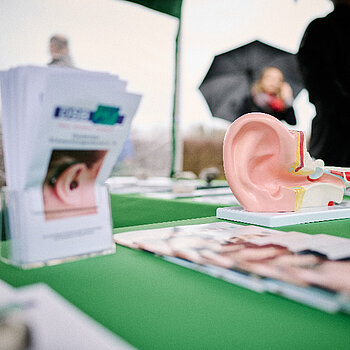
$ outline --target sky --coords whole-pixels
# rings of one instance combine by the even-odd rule
[[[5,70],[15,66],[28,64],[45,65],[49,62],[48,39],[54,32],[69,36],[72,56],[77,66],[84,69],[114,73],[127,80],[129,90],[143,95],[141,104],[133,123],[134,127],[145,130],[155,127],[168,127],[171,122],[173,106],[175,38],[177,32],[178,20],[172,17],[123,0],[0,0],[0,70]],[[258,39],[293,53],[297,52],[302,35],[308,23],[314,18],[325,15],[333,9],[330,0],[183,0],[180,46],[180,62],[178,91],[179,97],[178,119],[182,128],[189,128],[199,123],[209,127],[222,126],[226,123],[217,118],[213,118],[198,88],[216,54],[227,51],[253,40]],[[305,91],[300,94],[295,104],[298,122],[297,128],[307,132],[315,110],[307,101],[307,95]]]

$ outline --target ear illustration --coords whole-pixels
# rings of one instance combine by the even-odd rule
[[[78,206],[82,204],[82,198],[85,198],[81,194],[85,186],[83,182],[84,172],[88,169],[84,163],[79,163],[69,166],[57,179],[54,188],[56,195],[61,201],[72,206]]]

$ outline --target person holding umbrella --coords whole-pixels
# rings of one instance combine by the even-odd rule
[[[221,118],[231,122],[247,112],[262,111],[272,114],[277,118],[283,120],[292,125],[296,124],[294,112],[291,106],[293,100],[303,88],[302,78],[300,74],[296,56],[291,53],[257,40],[255,40],[246,44],[215,56],[209,69],[199,87],[200,91],[203,95],[213,117]]]
[[[280,120],[284,120],[291,125],[296,125],[296,120],[294,110],[292,106],[293,100],[293,92],[291,86],[284,80],[284,76],[281,70],[276,67],[269,66],[269,67],[264,68],[258,80],[253,85],[251,89],[251,93],[245,97],[239,110],[238,115],[243,115],[252,112],[261,112],[270,114]]]

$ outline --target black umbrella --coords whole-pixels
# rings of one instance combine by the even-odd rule
[[[303,89],[302,80],[299,71],[296,56],[293,54],[256,40],[247,44],[214,57],[213,61],[204,79],[199,88],[205,98],[208,105],[213,116],[222,118],[231,121],[238,117],[237,113],[244,98],[249,94],[252,83],[258,79],[262,71],[265,67],[272,66],[279,68],[283,73],[286,81],[290,84],[293,90],[294,97]]]

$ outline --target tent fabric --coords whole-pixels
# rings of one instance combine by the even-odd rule
[[[133,2],[160,12],[173,16],[180,19],[181,17],[181,12],[182,0],[131,0],[127,0],[125,1]]]

